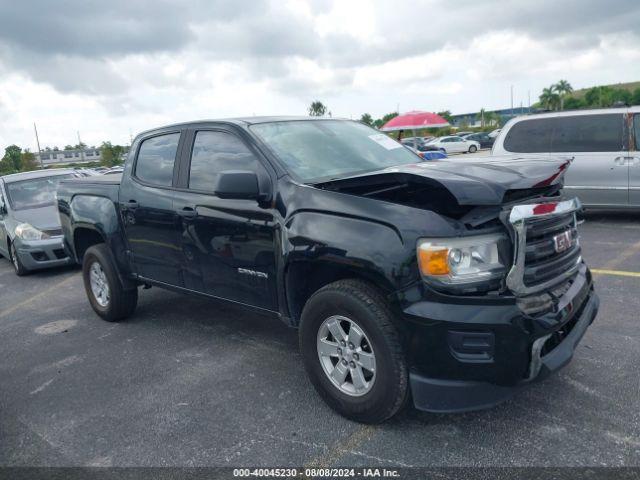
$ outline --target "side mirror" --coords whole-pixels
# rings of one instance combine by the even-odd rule
[[[7,210],[3,200],[1,198],[0,201],[0,215],[4,215],[7,214]]]
[[[224,171],[219,174],[217,183],[215,186],[214,191],[217,196],[224,199],[253,199],[258,200],[260,196],[258,177],[255,172],[247,171]]]

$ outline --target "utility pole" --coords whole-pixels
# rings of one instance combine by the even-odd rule
[[[41,154],[41,150],[39,141],[37,129],[35,121],[34,123],[34,129],[36,140],[38,152],[38,156],[40,160],[40,164],[41,170],[43,167],[43,162]]]
[[[84,148],[81,141],[79,131],[77,131],[78,144],[80,148],[81,154],[81,162],[83,162],[85,161]]]
[[[528,113],[531,113],[531,101],[530,90],[528,90]]]

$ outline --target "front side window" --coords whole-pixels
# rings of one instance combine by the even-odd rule
[[[151,184],[161,186],[171,186],[172,184],[174,166],[180,133],[173,133],[171,134],[161,135],[144,140],[140,147],[136,164],[135,175],[138,179]]]
[[[634,117],[634,131],[635,145],[635,149],[636,151],[640,151],[640,114],[635,114]]]
[[[5,187],[8,199],[12,209],[16,211],[35,208],[39,208],[54,204],[56,190],[61,180],[74,177],[73,173],[64,175],[58,175],[33,179],[10,182],[6,183]]]
[[[254,124],[250,128],[274,153],[287,169],[304,182],[312,183],[323,179],[343,177],[382,169],[395,166],[411,164],[422,161],[414,153],[385,134],[357,122],[338,120],[315,120],[309,121],[302,120]]]
[[[217,131],[198,131],[196,135],[192,151],[189,179],[189,188],[192,189],[213,192],[219,174],[224,171],[234,170],[257,171],[259,167],[259,161],[243,142],[233,134]]]

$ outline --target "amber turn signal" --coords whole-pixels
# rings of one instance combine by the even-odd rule
[[[418,248],[418,261],[421,273],[424,275],[434,276],[432,275],[446,275],[450,273],[450,270],[448,260],[449,249],[441,249],[433,250],[422,248]]]

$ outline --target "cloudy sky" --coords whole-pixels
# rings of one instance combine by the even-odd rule
[[[305,114],[310,101],[321,99],[336,116],[359,118],[365,111],[377,117],[396,108],[463,113],[484,108],[504,108],[510,105],[510,85],[514,85],[515,106],[535,100],[543,87],[562,78],[570,81],[575,89],[600,84],[640,80],[640,3],[636,0],[426,0],[422,1],[302,0],[0,0],[0,149],[11,143],[36,150],[32,123],[37,122],[42,146],[60,146],[77,143],[77,130],[86,144],[98,144],[105,139],[124,144],[140,130],[178,121],[246,115]]]

